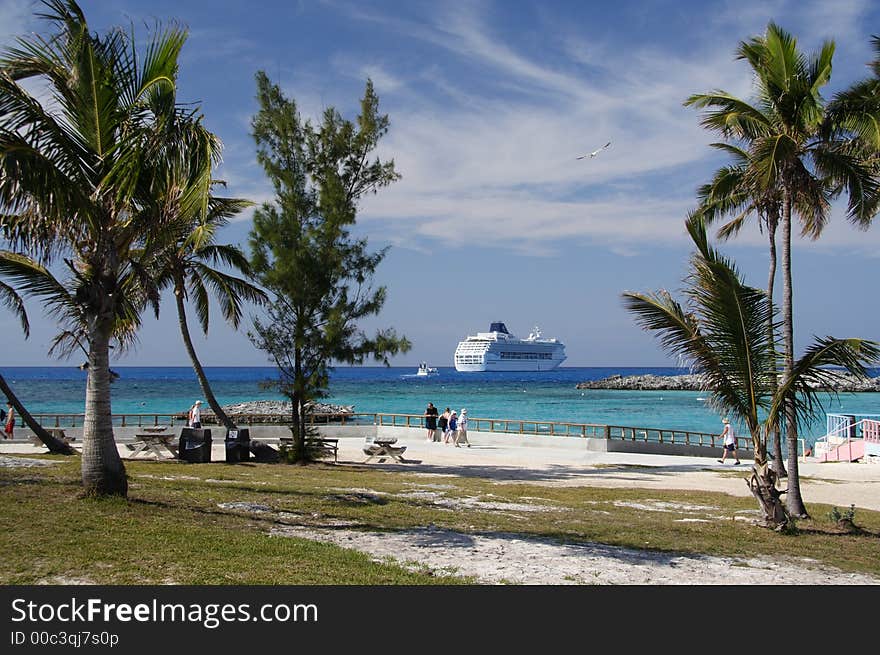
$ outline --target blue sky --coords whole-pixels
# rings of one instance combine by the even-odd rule
[[[499,319],[520,336],[536,325],[567,343],[568,366],[675,365],[621,307],[620,292],[679,288],[690,248],[682,224],[696,191],[724,161],[707,146],[716,138],[699,128],[697,112],[681,105],[689,94],[720,88],[748,98],[752,88],[747,66],[733,58],[738,42],[761,33],[771,19],[796,36],[803,50],[814,52],[826,38],[838,45],[827,96],[868,74],[871,34],[880,34],[880,4],[866,0],[806,1],[508,2],[184,1],[83,0],[81,4],[93,29],[132,24],[142,44],[151,24],[176,20],[191,29],[181,62],[179,98],[201,104],[207,124],[226,144],[218,176],[228,182],[228,194],[263,202],[271,199],[271,188],[257,164],[249,124],[256,109],[254,73],[264,69],[298,104],[303,116],[315,118],[330,104],[353,119],[367,77],[371,78],[392,125],[379,153],[394,160],[403,179],[362,202],[357,228],[375,248],[392,246],[376,277],[390,289],[382,315],[362,325],[368,330],[392,325],[413,342],[413,349],[392,364],[450,366],[457,341]],[[794,243],[796,342],[801,349],[814,333],[880,339],[880,311],[876,291],[880,225],[863,232],[851,227],[838,206],[821,241]],[[114,365],[188,365],[170,296],[158,321],[146,316],[139,346]],[[55,328],[30,304],[33,332],[27,341],[9,315],[0,316],[5,365],[70,365],[45,356]],[[197,337],[195,346],[205,365],[266,365],[243,332],[234,333],[215,314],[208,338]],[[766,286],[767,244],[756,228],[724,246],[753,285]],[[0,42],[44,26],[32,18],[38,4],[29,0],[0,0]],[[224,242],[246,244],[251,213],[244,213],[220,235]],[[575,159],[611,140],[612,146],[593,159]]]

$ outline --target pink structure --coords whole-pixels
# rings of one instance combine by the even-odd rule
[[[872,418],[865,418],[853,423],[854,416],[838,415],[831,415],[829,419],[829,433],[821,441],[830,442],[832,437],[837,437],[837,445],[829,444],[822,454],[817,453],[819,460],[825,462],[852,462],[861,460],[868,455],[880,455],[880,420]]]

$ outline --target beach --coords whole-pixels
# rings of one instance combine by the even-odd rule
[[[651,549],[637,550],[595,543],[565,543],[504,533],[469,534],[429,526],[393,532],[371,532],[344,525],[322,527],[278,525],[270,533],[278,537],[295,536],[365,552],[378,561],[394,560],[404,566],[433,571],[437,575],[471,575],[481,584],[704,584],[773,584],[826,585],[879,584],[880,580],[865,575],[839,571],[809,559],[742,558],[670,553]],[[718,464],[713,456],[696,457],[579,451],[559,447],[473,442],[470,448],[426,441],[416,432],[398,442],[407,447],[404,463],[375,460],[368,465],[391,471],[399,470],[424,476],[424,482],[412,492],[432,504],[454,510],[465,501],[444,497],[444,478],[451,476],[480,477],[502,484],[516,484],[702,491],[750,497],[745,481],[749,469],[746,459],[740,467]],[[815,503],[880,511],[880,467],[875,464],[818,463],[807,461],[799,466],[802,493],[808,507]],[[644,501],[641,511],[674,513],[680,521],[757,521],[758,509],[726,516],[708,500],[688,505]],[[339,440],[339,466],[364,465],[363,439],[343,438]],[[0,455],[45,453],[45,449],[27,444],[0,444]],[[523,503],[491,509],[527,514],[542,509],[523,497]],[[212,461],[223,461],[223,446],[214,442]],[[25,464],[19,457],[1,457],[1,465]],[[382,495],[378,490],[348,489],[350,493]],[[120,446],[123,457],[129,451]],[[266,508],[250,508],[261,513]]]

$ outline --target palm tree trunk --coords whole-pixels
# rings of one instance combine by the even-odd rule
[[[301,461],[305,463],[306,459],[305,446],[305,431],[303,407],[303,395],[302,391],[304,386],[302,380],[303,376],[302,369],[302,349],[296,348],[294,354],[294,396],[292,399],[292,406],[294,413],[294,423],[296,431],[296,447]]]
[[[784,193],[783,205],[782,234],[783,301],[782,305],[784,350],[784,377],[787,381],[791,377],[794,361],[791,256],[791,217],[792,203],[787,188]],[[799,518],[807,518],[808,515],[800,493],[798,469],[798,442],[797,419],[793,398],[789,396],[785,399],[784,410],[788,459],[788,488],[786,496],[787,511],[790,515]]]
[[[81,468],[84,489],[87,495],[114,495],[127,496],[127,479],[124,465],[119,455],[113,432],[110,389],[109,348],[111,330],[109,322],[99,320],[97,326],[90,331],[89,342],[88,368]]]
[[[202,367],[195,353],[187,323],[181,287],[176,287],[175,292],[179,324],[184,344],[191,361],[198,380],[207,402],[218,421],[228,430],[236,429],[236,425],[231,421],[222,409],[215,397]]]
[[[0,390],[12,404],[17,414],[39,439],[48,447],[50,452],[54,454],[72,455],[76,452],[70,445],[53,436],[39,423],[32,416],[22,404],[3,377],[4,376],[0,375]]]
[[[768,236],[770,248],[769,255],[769,264],[767,294],[769,302],[773,304],[775,280],[777,265],[776,232],[779,220],[778,209],[767,217]],[[787,476],[782,454],[780,429],[777,423],[773,430],[772,447],[777,476],[781,478]],[[775,340],[774,319],[772,315],[768,319],[768,331],[773,359],[775,362]],[[778,384],[777,378],[773,377],[771,381],[771,393],[775,395]]]

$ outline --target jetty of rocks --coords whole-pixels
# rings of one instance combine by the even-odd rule
[[[581,382],[576,385],[576,389],[652,390],[677,390],[706,391],[707,387],[702,376],[698,374],[673,375],[667,376],[647,374],[630,376],[614,375],[598,380]],[[817,389],[838,392],[880,392],[880,377],[870,378],[866,380],[860,379],[848,373],[835,373],[835,379],[831,385],[817,384],[812,386]]]
[[[291,403],[286,401],[260,400],[231,404],[222,406],[223,411],[235,422],[247,422],[248,417],[263,423],[288,423],[291,419]],[[354,412],[354,405],[340,405],[314,402],[307,405],[307,412],[311,414],[337,418],[337,420]],[[210,408],[203,405],[201,416],[203,424],[216,424],[217,422],[213,412]],[[175,416],[179,419],[186,420],[188,412],[181,412]]]

